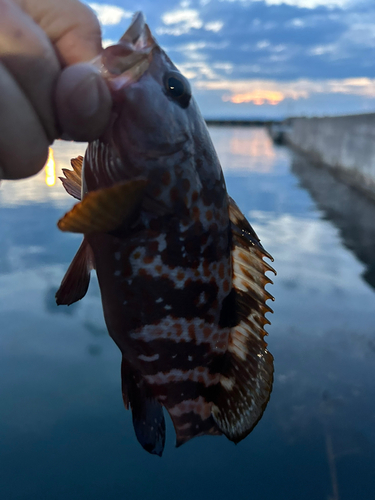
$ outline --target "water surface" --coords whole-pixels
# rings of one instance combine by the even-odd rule
[[[173,427],[168,423],[166,450],[162,459],[146,454],[135,439],[130,413],[123,408],[120,386],[120,352],[108,336],[102,316],[99,292],[95,275],[84,300],[68,308],[55,306],[54,293],[80,242],[80,236],[59,233],[55,222],[74,203],[50,172],[25,181],[4,182],[0,191],[0,498],[6,500],[145,499],[159,500],[244,499],[311,500],[375,500],[375,298],[373,286],[375,236],[374,231],[375,207],[325,173],[280,147],[274,147],[262,128],[210,128],[223,166],[229,192],[249,219],[266,249],[274,256],[278,275],[269,290],[276,298],[268,340],[270,350],[275,358],[275,380],[272,396],[264,417],[249,437],[236,446],[222,437],[199,437],[175,450]],[[69,165],[69,158],[83,152],[84,146],[59,142],[54,147],[57,173]]]

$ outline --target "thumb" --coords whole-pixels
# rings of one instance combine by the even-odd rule
[[[72,139],[78,141],[91,141],[99,137],[104,130],[109,120],[111,111],[111,98],[109,90],[98,70],[92,65],[85,63],[68,66],[61,74],[57,83],[56,90],[56,100],[57,114],[61,130],[65,133]]]

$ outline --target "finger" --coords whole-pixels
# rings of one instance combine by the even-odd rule
[[[7,179],[15,179],[27,177],[36,173],[42,168],[46,161],[48,154],[48,149],[49,141],[35,111],[16,82],[5,67],[0,64],[0,86],[1,90],[0,95],[0,159],[1,177]]]
[[[60,70],[60,66],[52,45],[41,28],[34,23],[30,17],[11,1],[7,0],[0,0],[0,60],[12,75],[26,95],[33,106],[45,129],[51,143],[57,136],[53,108],[53,92],[56,80]]]
[[[61,63],[65,66],[76,63],[89,61],[99,54],[101,50],[101,30],[97,18],[91,9],[77,0],[14,0],[26,13],[30,15],[39,26],[44,30],[48,37],[54,45],[60,59]]]
[[[111,109],[111,98],[109,90],[99,72],[96,68],[89,64],[81,63],[67,68],[63,71],[57,83],[56,92],[56,97],[57,113],[61,129],[73,139],[79,141],[90,141],[99,137],[104,130],[109,120]]]

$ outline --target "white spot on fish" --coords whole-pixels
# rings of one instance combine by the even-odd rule
[[[164,309],[168,310],[171,310],[173,308],[169,305],[165,305],[164,308]]]
[[[143,355],[139,355],[138,358],[139,359],[143,361],[151,362],[155,361],[159,359],[159,354],[156,354],[152,356],[146,356],[142,354]]]
[[[206,322],[200,318],[196,318],[189,320],[182,318],[177,319],[169,315],[164,318],[156,325],[145,325],[138,331],[134,331],[130,333],[130,338],[144,342],[150,342],[154,340],[167,339],[177,343],[186,342],[192,342],[189,333],[189,326],[194,325],[194,341],[197,345],[206,344],[210,344],[211,349],[215,349],[215,352],[225,352],[227,349],[227,344],[230,328],[223,330],[223,331],[221,341],[218,346],[218,341],[211,339],[214,333],[215,326]],[[212,333],[207,338],[207,329]]]
[[[173,369],[168,372],[159,372],[155,374],[151,375],[144,375],[144,379],[151,385],[162,385],[174,382],[190,380],[190,381],[203,383],[206,387],[217,384],[219,381],[220,374],[211,374],[207,368],[203,368],[204,371],[198,371],[194,369],[183,371],[185,370]]]
[[[159,243],[158,250],[158,252],[163,252],[167,247],[166,238],[164,234],[161,234],[158,238],[154,239]]]
[[[161,297],[159,298],[154,302],[159,303],[163,302],[163,298]]]
[[[119,252],[115,252],[115,258],[116,260],[120,260],[121,256],[121,253]]]
[[[206,302],[206,294],[205,292],[201,292],[199,296],[198,306],[199,305],[204,305]]]
[[[173,355],[172,354],[172,359],[176,358],[177,354]]]
[[[120,276],[121,275],[121,271],[120,270],[116,270],[114,273],[114,276]]]
[[[221,376],[220,380],[220,384],[226,389],[230,391],[233,387],[235,384],[235,379],[231,378],[226,378],[228,377]]]
[[[193,357],[192,356],[188,356],[188,361],[190,361],[190,363],[193,359]]]

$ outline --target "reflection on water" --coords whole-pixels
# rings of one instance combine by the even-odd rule
[[[375,289],[375,204],[353,188],[337,180],[328,169],[318,167],[309,163],[305,158],[295,153],[292,164],[292,172],[297,175],[303,187],[308,190],[319,208],[327,219],[331,221],[339,228],[342,239],[346,247],[353,251],[359,260],[365,264],[366,268],[363,274],[364,279]]]
[[[367,500],[375,498],[374,476],[375,456],[375,369],[374,292],[368,285],[373,252],[372,211],[365,201],[352,198],[321,171],[292,156],[289,151],[272,145],[263,129],[215,128],[210,129],[225,170],[228,189],[252,223],[267,250],[274,256],[278,276],[270,289],[276,298],[268,342],[275,359],[275,381],[271,400],[263,418],[251,435],[236,447],[224,438],[197,438],[177,450],[173,446],[171,427],[163,459],[147,455],[135,440],[130,414],[122,406],[119,371],[121,354],[107,335],[102,315],[98,285],[94,276],[86,299],[68,308],[55,306],[53,295],[80,242],[80,236],[59,233],[55,222],[73,203],[58,183],[47,187],[44,172],[28,181],[4,182],[0,190],[0,395],[0,499],[143,499],[151,495],[153,499],[246,499]],[[54,147],[57,176],[72,157],[82,153],[85,146],[59,142]]]
[[[224,127],[211,127],[211,133],[214,140],[217,152],[224,168],[227,172],[232,171],[271,173],[276,164],[276,154],[270,137],[265,137],[264,132],[261,128],[257,128],[251,129],[251,140],[249,140],[249,129],[238,127],[231,129],[229,137],[228,134],[228,129]],[[278,161],[284,153],[280,150]]]
[[[47,186],[51,187],[55,185],[56,183],[56,162],[55,164],[53,149],[49,147],[49,153],[48,158],[46,164],[44,168],[45,174],[45,181]]]
[[[62,168],[70,168],[70,159],[84,153],[86,144],[68,143],[61,141],[56,141],[53,146],[52,154],[49,156],[46,167],[43,171],[31,179],[14,181],[3,181],[0,193],[1,206],[24,205],[33,204],[48,203],[56,207],[64,207],[69,205],[65,191],[61,190],[61,186],[60,182],[56,182],[56,178],[62,175]]]

